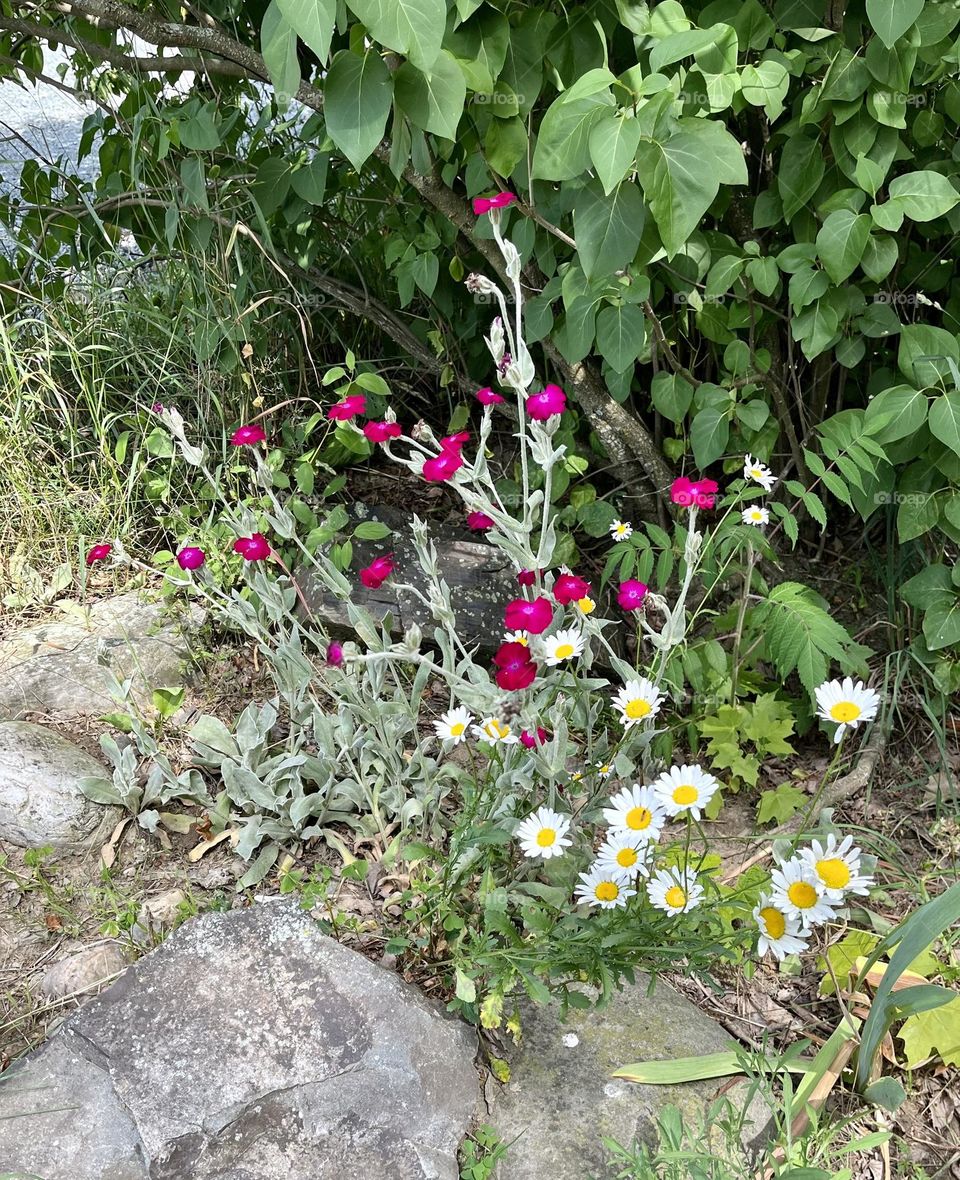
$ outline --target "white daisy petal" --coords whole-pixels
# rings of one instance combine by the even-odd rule
[[[516,831],[516,837],[525,856],[532,858],[549,859],[563,855],[564,850],[571,845],[572,841],[567,835],[570,824],[569,817],[562,815],[546,806],[542,806],[521,822]]]
[[[703,809],[715,795],[720,785],[717,779],[696,765],[686,765],[672,768],[660,776],[653,784],[653,791],[662,808],[669,817],[688,813],[696,820],[701,819]]]
[[[545,657],[545,663],[549,666],[555,666],[582,655],[585,645],[585,641],[581,631],[572,628],[559,630],[552,635],[542,637],[541,644]]]
[[[745,458],[743,472],[743,478],[749,482],[754,482],[760,485],[767,493],[771,492],[778,477],[773,475],[770,468],[748,454]]]
[[[784,913],[799,920],[801,926],[805,929],[831,921],[836,915],[837,902],[827,896],[817,875],[801,858],[795,857],[783,863],[771,873],[773,904],[782,909]]]
[[[763,527],[769,524],[770,518],[769,511],[764,506],[754,505],[743,510],[741,514],[743,523],[757,527]]]
[[[647,885],[647,896],[653,906],[670,914],[678,914],[690,911],[698,905],[703,896],[703,887],[699,884],[696,874],[691,871],[672,868],[657,870]]]
[[[629,539],[633,533],[633,528],[629,521],[614,520],[610,526],[609,530],[612,537],[615,541],[619,541]]]
[[[837,724],[834,742],[838,743],[842,738],[846,729],[855,730],[861,722],[869,722],[875,718],[879,710],[880,698],[875,691],[866,687],[862,681],[854,681],[847,676],[842,682],[835,680],[826,682],[815,689],[815,697],[818,707],[818,715],[821,719]]]
[[[752,912],[759,930],[757,949],[758,956],[763,957],[769,952],[773,953],[777,960],[782,961],[787,955],[799,953],[806,948],[808,933],[802,930],[799,919],[789,914],[768,895],[761,895],[758,904]]]
[[[492,745],[501,744],[515,744],[519,742],[519,737],[511,732],[510,727],[496,718],[491,716],[486,718],[478,725],[473,725],[472,730],[476,737],[481,741]]]
[[[646,876],[650,873],[645,860],[648,847],[647,841],[638,834],[628,831],[620,831],[610,835],[597,851],[596,867],[614,873],[620,873],[633,877],[638,875]]]
[[[457,707],[443,714],[439,721],[433,722],[437,738],[443,741],[449,741],[456,745],[466,741],[469,728],[474,718],[469,710],[464,707]]]
[[[657,714],[659,710],[662,697],[656,686],[646,678],[628,681],[623,688],[618,691],[613,700],[613,706],[619,713],[624,728],[628,729]]]
[[[636,784],[629,788],[625,787],[610,799],[610,806],[603,809],[603,817],[613,834],[627,833],[642,842],[653,843],[658,839],[666,817],[664,809],[650,787]]]
[[[636,895],[636,891],[631,884],[631,877],[624,873],[611,871],[601,867],[595,863],[588,872],[579,874],[580,883],[576,887],[575,894],[577,901],[606,909],[621,908],[625,906],[629,898]]]
[[[828,898],[838,901],[849,893],[867,895],[874,884],[874,878],[860,873],[860,862],[861,850],[853,844],[852,837],[848,835],[839,843],[832,832],[823,843],[813,839],[811,847],[800,850],[799,856],[818,878],[824,893]]]

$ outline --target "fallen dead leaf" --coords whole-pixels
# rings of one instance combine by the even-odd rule
[[[226,840],[230,840],[235,848],[239,836],[235,829],[226,829],[214,837],[195,845],[187,854],[188,860],[193,863],[198,861],[213,848]]]

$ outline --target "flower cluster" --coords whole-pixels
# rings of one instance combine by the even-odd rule
[[[791,859],[781,861],[771,876],[771,893],[762,895],[752,914],[759,929],[758,954],[762,957],[770,950],[778,960],[805,949],[812,929],[834,919],[847,896],[851,894],[866,895],[874,882],[872,877],[861,873],[861,851],[848,835],[840,843],[831,833],[824,842],[815,840]]]
[[[649,904],[670,914],[685,913],[699,905],[705,891],[695,872],[685,867],[654,868],[657,841],[667,819],[685,814],[696,820],[719,787],[718,781],[695,764],[673,767],[647,786],[639,784],[623,788],[611,797],[602,814],[608,830],[588,871],[581,873],[575,891],[576,901],[604,909],[622,908],[637,894],[639,878],[647,879],[645,890]],[[543,805],[521,822],[516,834],[521,850],[527,858],[550,859],[561,856],[570,845],[571,818]],[[607,777],[612,768],[601,764],[596,768],[601,777]]]
[[[747,453],[744,460],[743,475],[744,480],[759,484],[765,492],[771,493],[778,477],[772,474],[771,469]],[[742,510],[741,517],[744,524],[761,528],[767,525],[770,519],[769,510],[763,505],[751,504]]]

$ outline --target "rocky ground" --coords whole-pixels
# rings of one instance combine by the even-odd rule
[[[818,997],[816,968],[793,980],[762,967],[749,981],[737,972],[717,975],[718,992],[677,977],[678,992],[661,980],[651,996],[644,981],[621,992],[607,1009],[569,1012],[523,1004],[519,1045],[504,1036],[496,1075],[489,1069],[491,1048],[397,971],[380,935],[382,900],[365,882],[338,882],[337,907],[346,917],[336,943],[295,897],[279,898],[272,880],[253,898],[234,889],[244,867],[225,842],[211,844],[196,824],[183,832],[145,832],[131,816],[86,800],[78,777],[106,773],[97,743],[115,677],[142,703],[154,688],[187,684],[182,723],[200,706],[231,717],[260,690],[254,669],[226,649],[200,673],[198,617],[172,622],[161,605],[129,594],[25,623],[0,644],[0,1068],[0,1168],[56,1180],[215,1177],[341,1177],[344,1153],[390,1179],[458,1177],[457,1148],[480,1127],[509,1147],[499,1180],[604,1178],[614,1175],[602,1140],[649,1139],[658,1113],[672,1101],[697,1119],[720,1093],[743,1106],[744,1091],[716,1081],[671,1088],[638,1087],[611,1077],[625,1062],[696,1055],[733,1043],[758,1046],[766,1034],[782,1047],[805,1035],[822,1044],[836,1023],[835,1001]],[[936,1117],[948,1141],[959,1139],[950,1075],[921,1075],[911,1084],[914,1156]],[[899,778],[883,796],[848,801],[849,819],[906,841]],[[728,872],[735,873],[766,847],[735,840],[748,815],[731,805],[720,837]],[[335,871],[337,857],[313,851],[304,871]],[[762,1131],[766,1111],[754,1103],[747,1138]]]

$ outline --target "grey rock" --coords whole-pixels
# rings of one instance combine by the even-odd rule
[[[113,942],[88,947],[54,963],[44,972],[39,985],[40,992],[49,999],[57,999],[95,990],[108,982],[128,965],[128,960],[119,946]]]
[[[619,1068],[638,1061],[694,1056],[732,1047],[733,1042],[715,1022],[661,980],[652,995],[647,995],[649,980],[644,979],[616,994],[605,1009],[570,1010],[564,1023],[556,1006],[537,1007],[525,1002],[520,1004],[523,1035],[520,1047],[508,1054],[512,1077],[494,1098],[492,1115],[486,1120],[511,1147],[497,1174],[499,1180],[607,1180],[617,1174],[618,1168],[606,1169],[602,1138],[610,1138],[628,1147],[635,1141],[654,1142],[656,1118],[668,1104],[678,1105],[686,1118],[701,1121],[725,1080],[670,1086],[641,1086],[610,1076]],[[769,1115],[761,1102],[751,1104],[748,1143],[761,1136]],[[746,1101],[743,1087],[734,1087],[727,1096],[734,1105]]]
[[[195,606],[175,621],[171,621],[163,604],[144,602],[133,592],[92,604],[86,617],[72,616],[24,629],[0,641],[0,718],[21,718],[32,712],[56,718],[105,713],[118,708],[109,691],[108,666],[119,681],[132,677],[132,696],[138,704],[148,705],[152,689],[183,684],[187,652],[183,637],[184,624],[197,625],[204,613]]]
[[[409,985],[329,938],[294,903],[284,900],[193,918],[68,1021],[42,1052],[26,1059],[14,1078],[20,1088],[0,1085],[0,1158],[7,1168],[39,1173],[47,1180],[100,1180],[141,1176],[156,1180],[338,1180],[347,1175],[372,1175],[397,1180],[456,1180],[458,1145],[471,1124],[479,1098],[474,1036],[465,1025],[447,1018]],[[58,1047],[56,1093],[35,1096],[31,1089],[52,1077],[47,1055]],[[92,1068],[101,1071],[95,1102],[101,1118],[86,1119]],[[134,1153],[113,1112],[125,1111],[136,1133]],[[79,1110],[76,1132],[53,1106],[71,1105]],[[29,1117],[7,1117],[33,1109]]]
[[[516,571],[502,553],[463,528],[431,525],[430,535],[437,548],[439,573],[450,588],[451,603],[457,615],[458,633],[468,646],[476,644],[484,651],[494,650],[501,642],[503,606],[517,595]],[[354,541],[353,572],[361,568],[378,556],[392,552],[396,568],[394,576],[376,590],[361,586],[355,572],[349,575],[354,587],[352,602],[367,609],[379,622],[390,616],[395,634],[400,635],[411,625],[420,626],[429,645],[436,623],[429,609],[411,591],[396,588],[400,583],[423,587],[424,576],[413,545],[410,523],[412,515],[386,506],[371,507],[358,503],[351,507],[352,521],[377,521],[393,529],[391,536],[379,542]],[[355,635],[345,604],[331,594],[307,565],[296,572],[310,613],[332,633],[351,638]]]
[[[81,794],[79,780],[85,776],[109,777],[102,763],[55,731],[24,721],[0,722],[0,838],[23,848],[50,844],[59,847],[102,842],[118,818],[118,810],[91,802]]]

